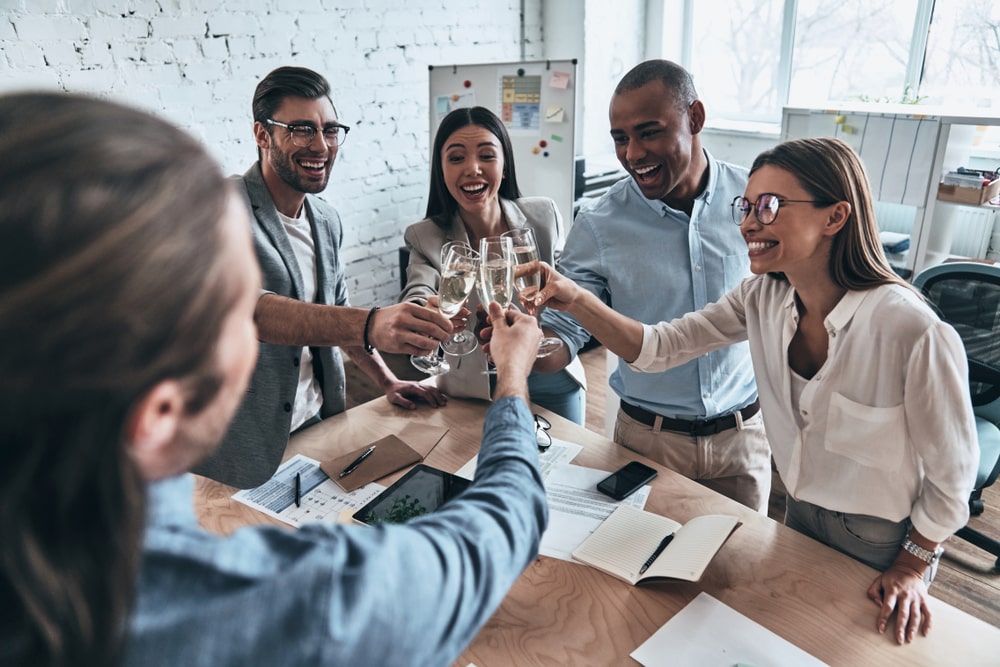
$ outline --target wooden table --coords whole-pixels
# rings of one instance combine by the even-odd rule
[[[674,583],[635,588],[582,564],[540,557],[525,570],[493,617],[458,660],[455,666],[495,667],[541,665],[637,665],[628,655],[702,590],[831,665],[1000,665],[1000,630],[941,601],[932,600],[933,628],[929,637],[919,637],[908,646],[898,646],[890,634],[880,635],[874,630],[877,608],[865,595],[876,571],[737,503],[618,446],[607,439],[537,407],[552,423],[551,435],[585,447],[572,463],[609,471],[636,458],[660,470],[645,508],[683,522],[705,513],[737,513],[743,523],[722,548],[697,584]],[[486,403],[453,399],[442,409],[421,408],[412,412],[398,409],[380,397],[308,429],[291,440],[286,457],[300,453],[322,461],[398,431],[411,421],[450,429],[425,461],[428,465],[454,472],[477,453]],[[234,488],[198,477],[194,500],[202,526],[223,535],[248,524],[280,523],[230,499]],[[378,482],[387,485],[400,476],[401,472]]]

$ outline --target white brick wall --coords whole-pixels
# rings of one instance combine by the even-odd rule
[[[405,226],[422,218],[428,182],[428,65],[517,61],[520,57],[520,0],[408,0],[405,5],[393,0],[91,0],[0,0],[0,91],[40,88],[92,93],[149,109],[179,124],[204,142],[229,173],[242,173],[257,156],[251,137],[250,102],[256,82],[275,66],[296,65],[314,68],[330,80],[341,120],[353,127],[349,140],[342,149],[325,195],[340,211],[345,225],[345,256],[352,302],[359,305],[394,303],[399,283],[397,253]],[[527,0],[524,58],[541,58],[541,0]]]

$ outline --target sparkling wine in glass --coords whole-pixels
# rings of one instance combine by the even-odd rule
[[[511,239],[511,263],[516,270],[514,283],[517,288],[519,297],[525,303],[534,299],[541,287],[538,246],[533,231],[530,227],[522,227],[504,233],[500,236]],[[562,340],[557,337],[544,337],[540,341],[536,357],[540,358],[548,356],[563,346]]]
[[[475,286],[478,266],[478,254],[468,246],[455,244],[448,249],[445,260],[442,264],[441,278],[438,299],[438,308],[445,317],[451,318],[458,314]],[[438,375],[450,371],[450,365],[443,355],[452,339],[439,346],[439,352],[424,356],[411,356],[411,362],[414,367],[430,375]],[[470,352],[477,345],[473,337]],[[464,341],[466,347],[469,341]]]
[[[501,236],[482,238],[480,244],[480,278],[479,285],[481,300],[485,308],[491,302],[496,302],[505,310],[512,302],[514,293],[513,276],[513,267],[511,259],[511,239]]]
[[[464,242],[451,242],[447,247],[442,263],[442,272],[439,288],[439,308],[446,317],[451,318],[459,313],[477,283],[479,264],[479,254]],[[441,346],[446,353],[458,356],[468,354],[479,347],[475,337],[464,330],[455,333]],[[459,258],[450,258],[453,253],[458,253]]]

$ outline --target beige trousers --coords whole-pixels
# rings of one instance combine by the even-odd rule
[[[738,426],[709,436],[693,436],[689,434],[663,430],[659,431],[632,418],[619,409],[615,429],[614,439],[618,444],[649,458],[699,483],[762,513],[767,513],[771,481],[770,451],[760,411],[745,422],[738,419]]]

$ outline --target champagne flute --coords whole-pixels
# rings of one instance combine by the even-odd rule
[[[438,300],[438,308],[445,317],[451,318],[458,314],[475,285],[478,265],[478,254],[468,246],[455,244],[449,248],[445,260],[442,265],[441,278]],[[443,355],[447,342],[439,347],[439,352],[424,356],[411,356],[411,362],[414,367],[430,375],[439,375],[450,371],[450,365]]]
[[[488,309],[489,303],[496,302],[502,309],[506,310],[512,302],[514,293],[511,239],[503,236],[493,236],[480,239],[480,272],[479,285],[480,299],[484,308]],[[497,374],[493,364],[489,362],[485,374]]]
[[[513,301],[514,288],[513,282],[512,245],[511,239],[503,236],[482,238],[480,242],[480,276],[479,287],[482,304],[487,307],[490,302],[497,302],[505,311]]]
[[[538,247],[533,230],[529,227],[523,227],[502,233],[501,237],[511,238],[511,262],[516,269],[514,283],[518,291],[519,298],[524,302],[529,302],[536,296],[541,287],[541,280],[539,268],[539,254]],[[536,359],[548,356],[562,347],[563,343],[559,337],[543,337],[539,343]]]
[[[479,264],[479,254],[465,241],[449,241],[442,246],[441,255],[442,272],[439,287],[439,307],[446,316],[453,316],[460,311],[477,283]],[[478,343],[475,337],[464,330],[455,333],[441,346],[446,353],[457,356],[469,354],[478,348]],[[453,250],[461,254],[465,261],[461,261],[457,266],[449,263],[448,256]]]

